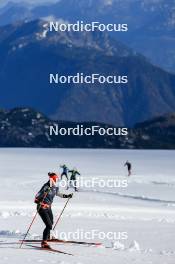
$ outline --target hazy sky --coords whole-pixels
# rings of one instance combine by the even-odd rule
[[[7,4],[9,2],[22,2],[26,3],[24,2],[34,4],[36,5],[37,3],[42,4],[40,3],[51,2],[56,2],[59,0],[0,0],[0,6]]]

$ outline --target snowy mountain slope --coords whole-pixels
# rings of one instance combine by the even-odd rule
[[[128,23],[129,27],[128,33],[114,34],[117,39],[122,41],[126,44],[147,57],[155,64],[164,68],[169,71],[175,72],[174,56],[175,57],[174,49],[175,41],[174,37],[175,31],[175,12],[174,14],[175,6],[174,0],[151,0],[147,1],[133,0],[123,0],[125,1],[117,0],[99,0],[95,1],[87,0],[88,1],[80,0],[71,0],[67,1],[63,0],[55,4],[39,6],[30,10],[25,6],[25,11],[21,12],[20,7],[11,6],[7,9],[2,10],[2,14],[0,16],[0,21],[1,25],[12,23],[18,19],[33,19],[51,16],[68,20],[74,23],[76,20],[91,21],[100,21],[103,23]]]
[[[119,42],[104,34],[98,32],[81,34],[76,32],[65,33],[48,33],[47,27],[47,23],[43,21],[37,20],[30,22],[21,22],[6,26],[1,28],[0,45],[0,56],[1,60],[0,71],[0,80],[2,88],[0,102],[1,107],[8,108],[23,106],[32,107],[55,119],[79,122],[98,122],[111,124],[117,126],[132,126],[137,122],[141,122],[159,115],[167,113],[174,112],[175,108],[174,103],[175,91],[175,76],[166,72],[159,68],[154,66],[142,56],[134,52]],[[68,84],[54,84],[50,85],[49,78],[50,73],[68,76],[73,76],[80,72],[86,75],[97,73],[106,76],[128,76],[128,84],[100,84],[97,82],[90,84],[76,84],[72,83]],[[127,110],[132,108],[132,112]]]

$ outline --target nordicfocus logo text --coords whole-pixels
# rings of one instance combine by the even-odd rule
[[[57,73],[55,74],[50,74],[50,76],[49,80],[50,84],[72,84],[70,83],[77,84],[92,84],[96,83],[103,84],[127,84],[128,82],[128,77],[126,76],[118,76],[114,75],[106,76],[98,74],[85,75],[84,73],[78,73],[75,75],[74,76],[70,75],[66,76],[64,75],[60,75]]]
[[[100,229],[93,229],[88,231],[83,229],[78,229],[74,231],[62,232],[59,231],[59,233],[57,230],[52,232],[53,236],[56,238],[66,240],[98,240],[106,240],[110,241],[110,240],[114,241],[123,240],[123,241],[127,240],[129,236],[127,232],[125,231],[107,231],[109,232],[98,230]]]
[[[128,24],[112,24],[114,23],[105,24],[98,22],[84,23],[84,21],[77,21],[77,22],[73,24],[67,23],[63,23],[59,21],[53,22],[55,21],[50,21],[49,24],[49,31],[52,32],[52,31],[59,32],[73,31],[78,32],[89,32],[100,31],[102,32],[106,31],[111,32],[127,32],[128,30]]]
[[[55,126],[50,126],[49,132],[50,136],[90,136],[98,135],[101,136],[127,136],[128,134],[128,129],[126,128],[120,128],[110,127],[106,128],[98,126],[84,127],[84,125],[78,125],[75,127],[70,128],[72,127],[67,128],[63,127],[59,127],[58,125],[53,125]]]

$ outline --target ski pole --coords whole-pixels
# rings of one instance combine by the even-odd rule
[[[53,232],[54,231],[63,213],[70,199],[69,197],[67,201],[68,202],[66,202],[64,207],[61,212],[53,228]]]
[[[36,218],[41,207],[43,202],[46,197],[50,189],[50,187],[48,191],[48,192],[46,192],[42,201],[40,204],[40,205],[36,212],[30,225],[29,226],[29,227],[25,235],[24,236],[24,237],[21,243],[19,248],[22,248],[22,246],[31,228]]]

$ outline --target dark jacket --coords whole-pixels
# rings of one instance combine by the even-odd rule
[[[80,173],[78,171],[74,170],[69,170],[69,173],[71,173],[70,180],[76,180],[76,175],[80,175]]]
[[[38,203],[42,203],[41,202],[50,206],[52,205],[54,197],[57,196],[61,196],[59,197],[65,198],[64,195],[64,194],[59,193],[59,188],[54,186],[50,187],[50,181],[48,181],[48,182],[44,184],[38,193],[36,194],[35,199],[35,203],[40,204]]]
[[[63,174],[67,174],[68,172],[68,167],[67,167],[64,165],[60,167],[63,169],[62,175]]]

